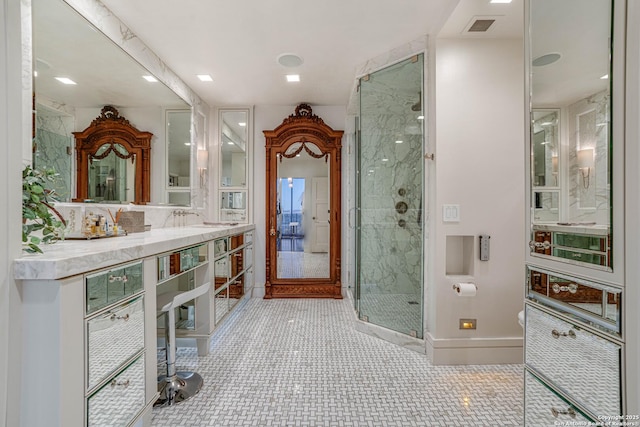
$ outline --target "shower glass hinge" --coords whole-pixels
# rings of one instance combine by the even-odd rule
[[[360,319],[365,322],[369,322],[368,316],[366,315],[362,315],[361,314]]]
[[[418,55],[415,55],[411,57],[411,62],[414,63],[418,61]]]
[[[417,331],[415,330],[410,330],[410,331],[409,335],[414,338],[417,338]]]
[[[361,79],[361,80],[366,82],[369,81],[370,75],[368,74],[364,76]]]
[[[435,157],[434,153],[428,153],[424,155],[424,157],[425,159],[434,160],[434,156]]]

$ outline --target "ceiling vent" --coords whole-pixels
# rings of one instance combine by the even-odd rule
[[[493,29],[493,26],[496,21],[498,17],[496,16],[474,16],[467,25],[462,33],[470,33],[475,34],[488,32]]]

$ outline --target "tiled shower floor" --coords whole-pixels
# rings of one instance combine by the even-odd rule
[[[426,356],[355,331],[351,324],[355,316],[349,300],[282,299],[278,300],[251,299],[231,316],[212,340],[210,355],[198,358],[195,348],[178,348],[177,369],[192,369],[204,376],[205,384],[200,393],[190,400],[173,407],[154,409],[152,425],[159,426],[479,426],[522,426],[523,365],[463,366],[431,366]]]

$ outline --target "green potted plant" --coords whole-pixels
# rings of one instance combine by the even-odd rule
[[[50,183],[54,182],[58,174],[52,169],[37,170],[28,165],[23,169],[22,180],[23,185],[22,202],[22,233],[23,251],[31,253],[42,253],[40,243],[53,243],[62,238],[65,222],[57,210],[53,207],[54,197],[54,191],[47,188]],[[38,231],[42,232],[35,235],[32,234]]]

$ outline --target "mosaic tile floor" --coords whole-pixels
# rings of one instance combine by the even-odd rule
[[[374,294],[361,291],[360,314],[368,317],[368,322],[380,326],[409,335],[413,331],[419,333],[422,323],[422,305],[418,302],[421,298],[421,295],[409,294]]]
[[[318,300],[308,299],[276,300],[251,299],[231,315],[212,340],[210,355],[198,358],[196,348],[178,348],[177,369],[194,369],[204,377],[205,384],[199,395],[177,406],[153,409],[152,426],[310,426],[449,426],[522,426],[523,365],[479,366],[431,366],[426,356],[355,331],[351,324],[355,316],[349,300]]]

